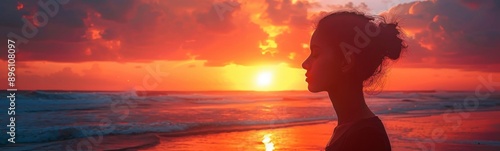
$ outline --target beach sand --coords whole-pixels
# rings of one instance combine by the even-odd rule
[[[483,111],[465,112],[453,112],[429,116],[414,116],[420,114],[416,113],[410,114],[413,116],[379,116],[383,122],[389,135],[392,147],[394,151],[419,150],[487,150],[496,151],[500,150],[500,119],[500,108],[496,108]],[[331,121],[326,123],[269,129],[230,132],[194,135],[178,137],[159,137],[159,143],[153,146],[140,149],[149,151],[160,150],[274,150],[322,150],[328,141],[337,123],[336,121]]]

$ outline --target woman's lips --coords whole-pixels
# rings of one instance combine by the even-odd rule
[[[309,79],[309,77],[307,73],[304,75],[306,76],[305,81],[307,82]]]

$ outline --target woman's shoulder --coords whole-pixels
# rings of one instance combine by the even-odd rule
[[[348,130],[342,134],[342,136],[326,148],[327,151],[332,150],[339,150],[344,151],[342,150],[354,151],[363,150],[387,151],[391,150],[390,143],[384,127],[382,123],[378,117],[373,117],[371,118],[365,119],[357,122],[349,126]]]
[[[360,122],[356,124],[353,124],[349,131],[350,132],[345,133],[345,139],[342,144],[342,150],[377,150],[375,151],[381,150],[385,151],[387,150],[391,150],[390,143],[386,132],[384,127],[382,123],[378,117],[374,117],[376,118],[371,118]]]

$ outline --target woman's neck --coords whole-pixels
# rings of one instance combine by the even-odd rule
[[[355,121],[376,116],[368,107],[365,102],[364,96],[362,88],[362,84],[354,87],[353,85],[337,90],[331,90],[327,92],[337,115],[338,119],[338,125]]]

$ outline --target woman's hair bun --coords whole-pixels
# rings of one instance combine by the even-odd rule
[[[379,42],[382,42],[378,45],[380,46],[382,50],[384,55],[393,60],[397,60],[400,56],[403,49],[406,48],[400,35],[401,33],[398,27],[398,23],[387,23],[383,22],[379,24],[380,31]]]

